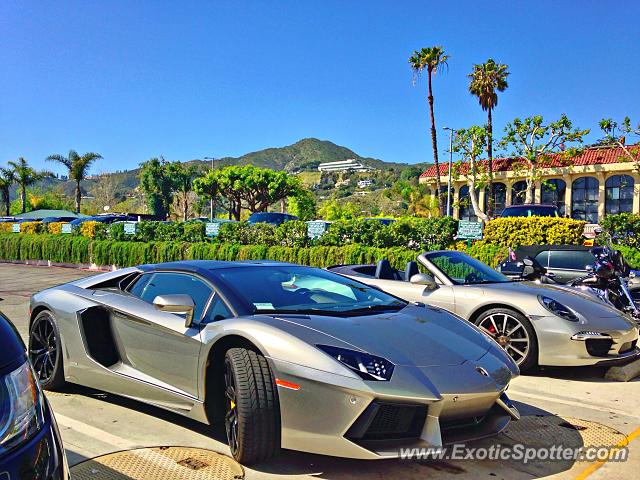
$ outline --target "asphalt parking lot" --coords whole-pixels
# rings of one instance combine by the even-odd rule
[[[509,395],[517,404],[523,418],[497,437],[467,446],[513,445],[518,443],[538,447],[561,443],[566,446],[594,445],[607,446],[630,441],[627,462],[551,461],[536,460],[526,463],[510,460],[384,461],[354,461],[286,451],[268,465],[244,469],[245,479],[311,477],[343,479],[377,478],[390,479],[454,478],[459,479],[495,478],[499,479],[552,478],[628,479],[637,477],[640,466],[640,439],[633,440],[640,432],[640,379],[625,383],[604,380],[604,369],[546,369],[517,379],[511,384]],[[195,447],[228,454],[222,428],[203,425],[156,408],[114,395],[78,387],[71,387],[64,392],[47,394],[61,429],[70,465],[77,465],[86,460],[114,452],[149,447]],[[0,264],[0,310],[13,321],[26,341],[29,297],[34,291],[96,273],[72,269],[8,264]]]

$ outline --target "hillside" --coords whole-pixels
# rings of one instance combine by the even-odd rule
[[[428,164],[419,164],[411,165],[402,163],[386,162],[375,158],[363,157],[348,148],[337,145],[329,141],[312,138],[306,138],[288,146],[269,148],[236,157],[226,157],[215,160],[215,168],[231,165],[250,165],[284,171],[301,175],[305,184],[316,183],[319,179],[318,164],[353,158],[372,168],[398,176],[402,170],[412,167],[426,168]],[[99,182],[94,179],[89,179],[82,182],[83,195],[94,196],[99,203],[105,197],[112,196],[111,205],[114,200],[121,201],[132,196],[139,183],[139,169],[137,165],[134,169],[103,174]],[[53,190],[71,197],[75,187],[73,182],[56,179],[48,179],[43,182],[42,190]],[[203,170],[210,168],[210,161],[195,159],[185,162],[202,166]],[[104,171],[103,161],[98,161],[92,171]]]

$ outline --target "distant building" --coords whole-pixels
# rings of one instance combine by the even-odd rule
[[[374,181],[369,179],[364,179],[366,180],[361,180],[357,182],[357,187],[362,189],[365,188],[372,186],[374,183]]]
[[[350,184],[350,179],[347,178],[347,179],[339,181],[338,180],[335,184],[335,188],[336,187],[346,186]]]
[[[535,182],[534,203],[555,204],[561,215],[596,224],[606,215],[626,212],[631,213],[640,213],[640,175],[635,169],[634,163],[626,161],[622,149],[615,147],[591,147],[586,149],[568,165],[556,154],[550,156],[549,160],[539,168],[540,179]],[[498,158],[493,160],[494,170],[493,192],[494,200],[494,212],[498,215],[506,206],[522,204],[526,193],[526,178],[524,172],[516,166],[517,158]],[[469,189],[466,175],[469,164],[463,164],[459,177],[452,182],[453,217],[466,220],[476,220],[475,215],[469,201]],[[448,177],[448,164],[440,163],[439,173],[434,166],[429,167],[420,177],[419,181],[427,187],[429,195],[434,196],[436,192],[436,175],[439,174],[444,196],[446,197]],[[486,210],[489,189],[479,190],[479,203]],[[480,162],[486,165],[486,159]]]
[[[348,159],[340,161],[322,163],[318,166],[318,170],[322,172],[329,172],[352,171],[358,171],[363,172],[373,170],[355,159]]]

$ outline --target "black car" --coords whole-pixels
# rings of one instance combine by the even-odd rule
[[[521,205],[513,205],[505,208],[500,215],[501,218],[512,217],[530,217],[534,216],[551,217],[560,217],[558,209],[555,205],[533,204],[523,204]]]
[[[523,269],[523,264],[522,262],[525,257],[530,257],[536,260],[552,276],[555,281],[563,284],[580,277],[584,276],[587,272],[587,266],[593,265],[595,258],[591,252],[592,247],[576,245],[536,245],[532,246],[524,246],[520,247],[515,250],[515,259],[505,259],[498,267],[498,271],[510,277],[519,277]]]
[[[255,212],[247,219],[248,223],[252,224],[261,223],[266,223],[278,226],[288,221],[298,220],[298,217],[288,214],[273,212]]]
[[[6,317],[0,313],[0,399],[0,479],[5,480],[60,480],[69,478],[69,472],[58,428],[50,407],[38,383],[36,374],[27,358],[25,347],[16,329]],[[43,355],[43,362],[47,360]]]

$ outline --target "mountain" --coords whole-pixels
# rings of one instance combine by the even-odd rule
[[[355,159],[368,166],[381,171],[393,172],[393,175],[399,175],[401,171],[410,168],[427,169],[428,163],[410,164],[391,162],[386,162],[375,158],[363,157],[345,147],[337,145],[329,141],[312,138],[305,138],[289,146],[269,148],[245,154],[239,157],[226,157],[215,160],[215,168],[231,165],[254,165],[260,167],[286,171],[290,173],[317,172],[317,167],[320,163],[337,161],[349,159]],[[82,181],[83,194],[91,196],[100,195],[98,191],[107,188],[116,198],[123,199],[131,196],[139,183],[139,167],[133,169],[101,175],[99,182],[95,177]],[[63,191],[67,196],[72,196],[75,186],[73,182],[59,179],[48,179],[43,182],[42,186],[43,190],[52,190]],[[203,170],[210,168],[210,161],[197,159],[184,162],[191,164],[201,165]],[[95,163],[94,171],[102,169],[101,160]]]

